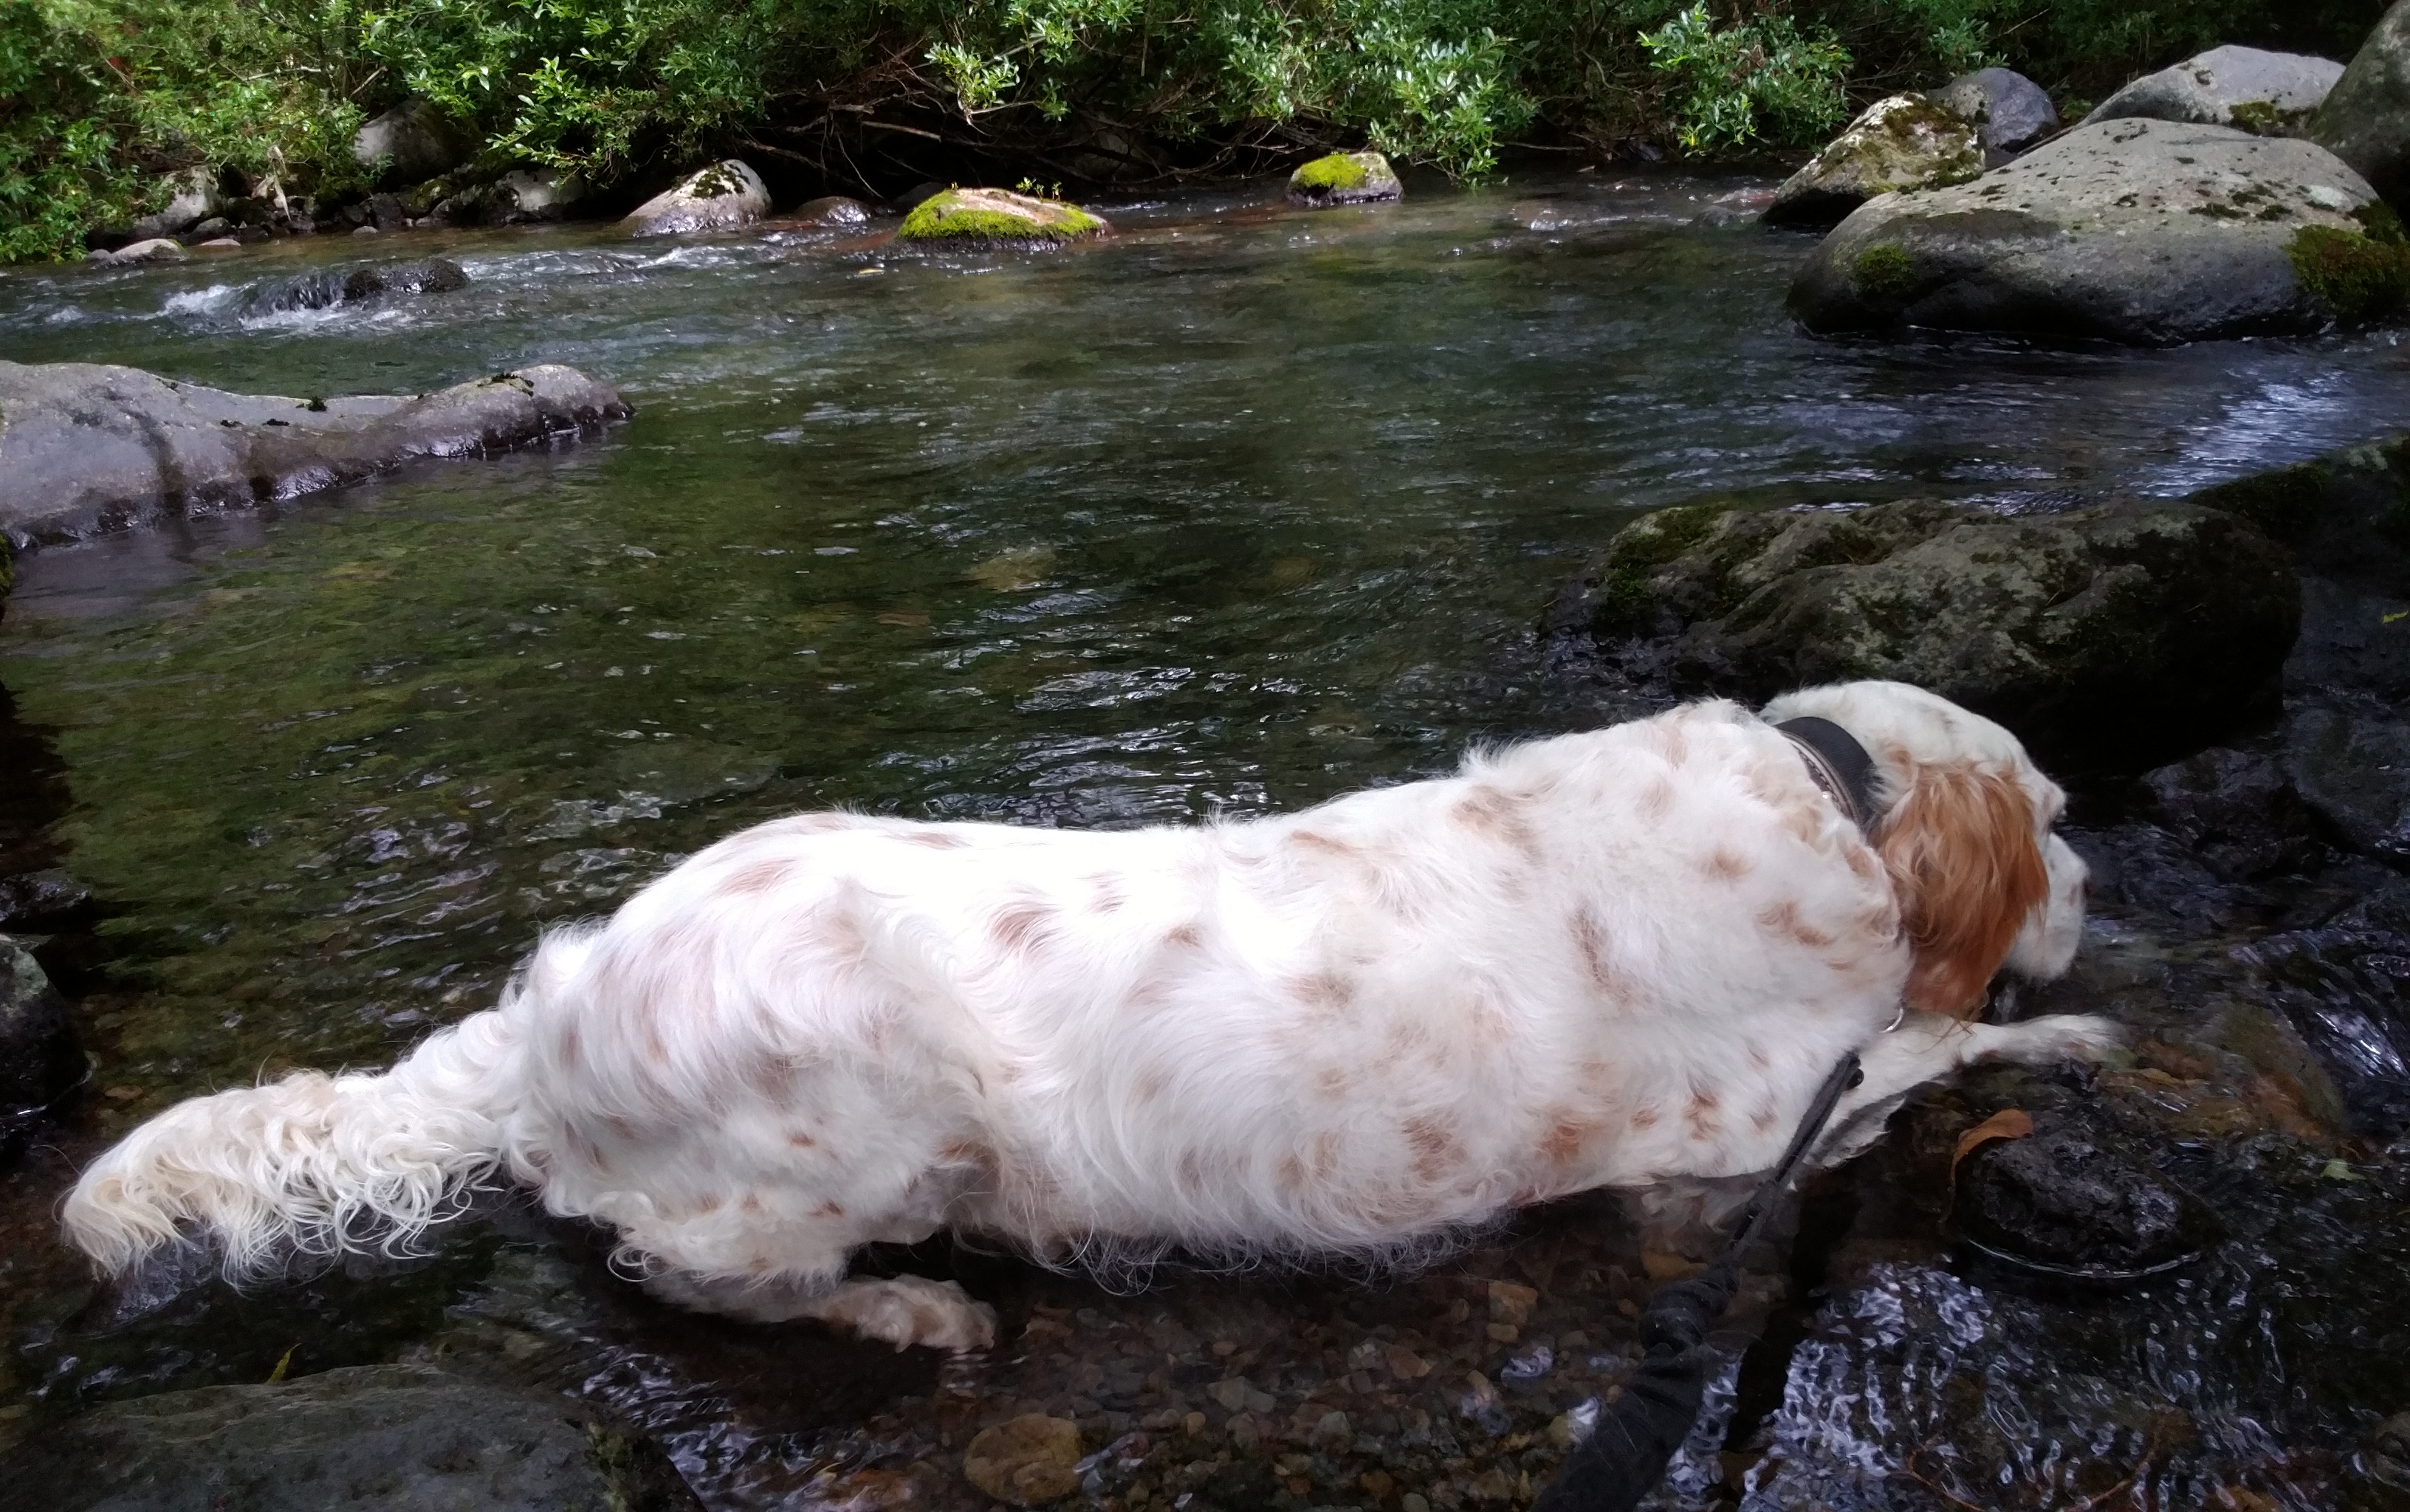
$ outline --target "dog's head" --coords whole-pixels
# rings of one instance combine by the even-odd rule
[[[2065,792],[2034,765],[2016,738],[2001,726],[1910,684],[1867,681],[1801,690],[1774,700],[1763,713],[1771,723],[1812,715],[1831,720],[1854,736],[1876,763],[1874,840],[1893,880],[1915,957],[1906,994],[1909,1007],[1969,1017],[1982,1007],[1990,978],[2004,966],[2021,976],[2045,981],[2067,970],[2082,931],[2087,868],[2053,829],[2065,806]]]

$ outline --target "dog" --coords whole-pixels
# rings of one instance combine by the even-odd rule
[[[903,1346],[974,1349],[993,1342],[994,1313],[949,1282],[845,1277],[854,1250],[956,1228],[1057,1262],[1144,1246],[1227,1255],[1392,1257],[1522,1206],[1580,1190],[1766,1170],[1844,1052],[1865,1060],[1840,1117],[1865,1119],[1970,1061],[2096,1055],[2116,1040],[2105,1020],[2064,1015],[2001,1026],[1975,1022],[1996,970],[2046,980],[2068,968],[2083,926],[2085,867],[2053,830],[2065,799],[2005,728],[1911,686],[1865,681],[1789,693],[1759,713],[1708,700],[1638,721],[1472,754],[1456,776],[1357,792],[1295,815],[1108,833],[811,813],[763,822],[694,855],[602,921],[547,933],[495,1008],[437,1033],[384,1074],[299,1074],[182,1103],[145,1124],[87,1170],[63,1208],[65,1235],[105,1272],[124,1272],[162,1247],[213,1240],[238,1280],[290,1255],[402,1247],[477,1188],[510,1183],[617,1231],[620,1260],[676,1303],[765,1320],[810,1316]]]

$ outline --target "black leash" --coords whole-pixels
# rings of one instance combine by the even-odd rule
[[[1572,1450],[1558,1476],[1535,1502],[1532,1512],[1630,1512],[1655,1488],[1689,1434],[1700,1412],[1706,1382],[1718,1360],[1703,1342],[1737,1290],[1740,1260],[1754,1244],[1845,1093],[1864,1081],[1858,1055],[1853,1051],[1844,1055],[1816,1095],[1783,1157],[1752,1198],[1723,1253],[1701,1275],[1662,1287],[1640,1320],[1647,1355],[1622,1385],[1622,1395],[1601,1414],[1592,1433]]]

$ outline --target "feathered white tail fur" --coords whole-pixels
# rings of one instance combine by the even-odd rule
[[[218,1241],[226,1272],[236,1278],[271,1269],[288,1254],[330,1255],[345,1250],[408,1253],[415,1238],[495,1173],[502,1162],[502,1124],[515,1097],[518,1054],[501,1012],[488,1010],[432,1037],[389,1072],[336,1076],[303,1071],[270,1084],[189,1100],[147,1123],[85,1171],[62,1212],[66,1236],[106,1272],[122,1273],[162,1247],[205,1236]]]

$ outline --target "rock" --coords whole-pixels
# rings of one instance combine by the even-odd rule
[[[2317,928],[2272,936],[2236,952],[2261,978],[2257,996],[2271,1001],[2317,1056],[2340,1092],[2347,1116],[2356,1129],[2383,1141],[2410,1130],[2410,881],[2396,881]]]
[[[2397,0],[2371,34],[2306,127],[2306,135],[2357,170],[2398,211],[2410,206],[2410,0]]]
[[[767,215],[771,199],[759,175],[745,162],[732,158],[708,166],[646,202],[620,223],[621,229],[634,237],[683,234],[744,226]]]
[[[165,181],[169,198],[163,210],[137,218],[129,227],[133,240],[139,242],[179,236],[200,223],[220,216],[226,205],[215,169],[197,165],[170,176]]]
[[[2189,496],[2189,502],[2240,514],[2291,548],[2301,570],[2365,589],[2397,592],[2410,590],[2410,433],[2377,440],[2307,461],[2216,485]]]
[[[1080,1490],[1081,1438],[1077,1425],[1067,1419],[1031,1414],[984,1430],[972,1440],[965,1459],[965,1474],[974,1486],[990,1496],[1016,1506],[1035,1506],[1067,1496]]]
[[[1904,94],[1879,100],[1779,187],[1762,217],[1771,225],[1824,226],[1838,223],[1867,201],[1880,195],[1966,182],[1984,171],[1984,159],[1975,124],[1919,94]]]
[[[2307,865],[2318,850],[2311,816],[2280,758],[2271,752],[2213,748],[2142,775],[2143,815],[2183,841],[2189,855],[2220,881],[2244,881]]]
[[[385,176],[393,182],[414,183],[444,174],[463,164],[474,154],[474,145],[433,106],[415,98],[407,100],[366,123],[356,134],[352,152],[356,162],[369,168],[385,163]]]
[[[89,908],[93,900],[91,891],[63,869],[48,868],[0,879],[0,929],[43,929],[54,926]],[[5,599],[8,579],[6,545],[0,545],[0,599]]]
[[[1998,167],[2039,144],[2060,128],[2062,119],[2047,93],[2025,76],[2003,67],[1989,67],[1963,76],[1929,96],[1933,104],[1975,125],[1987,167]]]
[[[2096,108],[2083,124],[2137,118],[2234,127],[2264,136],[2294,133],[2316,112],[2345,72],[2344,65],[2323,58],[2225,45],[2132,81]]]
[[[511,169],[496,182],[490,191],[488,218],[505,225],[560,221],[590,195],[589,187],[581,176],[549,167]]]
[[[126,266],[158,262],[181,261],[188,255],[185,249],[175,240],[164,237],[137,241],[104,255],[98,260],[105,266]]]
[[[789,218],[801,224],[831,227],[848,227],[866,225],[871,218],[869,210],[857,200],[842,196],[828,196],[813,199],[797,208]]]
[[[13,1162],[51,1113],[88,1076],[88,1063],[77,1042],[66,1006],[29,951],[14,938],[0,934],[0,1168]]]
[[[2198,1247],[2198,1234],[2184,1199],[2164,1183],[2075,1134],[2043,1132],[2025,1139],[1990,1143],[1970,1156],[1959,1166],[1953,1222],[1962,1236],[2027,1264],[2063,1271],[2125,1272],[2143,1271],[2181,1258]]]
[[[1285,195],[1289,203],[1312,209],[1401,199],[1402,187],[1385,155],[1369,150],[1351,153],[1332,153],[1302,165],[1292,173]]]
[[[2223,127],[2119,119],[2077,127],[1971,183],[1877,198],[1857,209],[1816,251],[1791,288],[1790,308],[1811,330],[1825,332],[1913,326],[2088,336],[2141,343],[2318,330],[2382,303],[2396,254],[2365,233],[2384,230],[2372,189],[2344,163],[2309,141],[2265,138]]]
[[[307,309],[322,309],[376,298],[382,295],[446,292],[466,286],[470,279],[462,268],[448,258],[433,257],[413,262],[340,271],[322,270],[266,284],[254,289],[242,302],[245,314],[254,315]]]
[[[1912,681],[2010,725],[2049,762],[2119,762],[2192,749],[2272,710],[2278,672],[2299,626],[2300,583],[2282,547],[2238,516],[2180,503],[2127,503],[2045,516],[2004,516],[1972,505],[1905,501],[1847,511],[1720,511],[1706,504],[1657,511],[1620,531],[1587,576],[1560,600],[1558,628],[1586,631],[1626,661],[1633,675],[1757,699],[1801,684],[1872,676]]]
[[[692,1512],[699,1506],[658,1448],[607,1429],[565,1397],[520,1395],[422,1366],[385,1365],[339,1369],[279,1384],[206,1388],[113,1402],[44,1430],[11,1468],[12,1490],[56,1512],[204,1512],[239,1505],[248,1512],[330,1512],[344,1507],[393,1512]]]
[[[1106,222],[1071,204],[994,189],[949,189],[920,203],[906,217],[896,235],[899,241],[963,248],[1042,250],[1102,234],[1110,229]]]
[[[615,390],[563,366],[541,365],[416,396],[356,396],[319,400],[236,394],[169,381],[135,369],[98,364],[0,364],[0,531],[19,545],[75,538],[181,511],[248,504],[353,482],[414,458],[482,455],[596,429],[631,413]]]
[[[2374,701],[2314,698],[2297,700],[2286,714],[2285,769],[2304,802],[2356,851],[2410,865],[2410,726]]]

